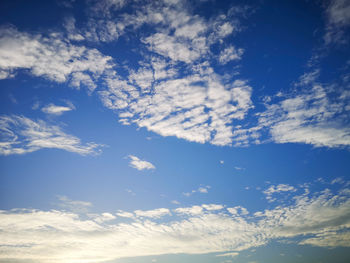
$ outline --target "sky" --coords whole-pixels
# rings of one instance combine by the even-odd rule
[[[267,0],[253,1],[175,0],[144,1],[138,0],[1,0],[0,8],[0,262],[23,263],[262,263],[350,263],[350,0],[285,1]]]

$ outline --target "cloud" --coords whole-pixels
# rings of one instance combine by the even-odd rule
[[[112,109],[120,111],[121,122],[124,124],[136,123],[139,127],[144,127],[163,136],[174,136],[190,141],[202,143],[209,142],[216,145],[230,145],[235,140],[235,136],[232,130],[232,120],[242,120],[249,109],[253,107],[250,99],[252,88],[244,81],[237,80],[227,85],[222,84],[218,75],[214,74],[210,68],[205,67],[201,70],[207,72],[200,75],[193,75],[180,79],[173,79],[161,81],[153,84],[151,93],[142,93],[135,87],[120,79],[108,80],[109,89],[100,92],[101,98],[105,106]]]
[[[340,43],[348,40],[344,38],[344,34],[346,29],[350,24],[350,2],[347,0],[333,0],[329,2],[329,5],[326,10],[326,16],[327,20],[326,33],[324,37],[326,44],[335,43],[333,42]]]
[[[260,127],[267,127],[273,140],[278,143],[304,143],[313,145],[317,147],[325,146],[328,147],[342,147],[350,145],[350,128],[346,121],[349,111],[346,107],[350,99],[350,95],[343,88],[325,87],[313,82],[310,88],[305,87],[300,93],[282,99],[277,103],[267,105],[267,110],[259,114],[259,123]]]
[[[221,45],[223,39],[239,31],[239,24],[238,19],[244,12],[237,12],[233,9],[224,14],[219,15],[209,19],[193,13],[187,1],[179,1],[175,4],[169,1],[153,2],[143,5],[142,9],[137,5],[130,2],[132,12],[125,11],[120,14],[116,12],[114,18],[108,18],[107,21],[123,24],[123,30],[117,31],[122,34],[131,30],[136,33],[144,25],[150,26],[155,30],[149,33],[143,31],[140,47],[144,47],[150,51],[139,63],[140,67],[131,69],[127,68],[129,74],[125,76],[111,74],[104,80],[108,88],[99,93],[105,106],[116,111],[120,118],[121,123],[127,125],[135,124],[148,130],[164,136],[172,136],[194,142],[203,143],[207,142],[217,145],[240,145],[242,141],[242,135],[236,133],[237,126],[233,127],[232,122],[243,120],[249,109],[254,108],[251,99],[252,87],[243,79],[233,78],[228,81],[217,74],[211,64],[219,54],[213,54],[210,47],[215,44]],[[230,45],[221,60],[225,63],[232,59],[237,59],[243,51]],[[103,4],[109,5],[110,1]]]
[[[272,198],[272,195],[276,193],[287,192],[295,192],[296,190],[296,188],[287,184],[280,184],[275,186],[273,185],[272,185],[267,189],[264,191],[262,192],[266,195],[266,199],[270,202],[272,202],[276,200],[276,198]]]
[[[250,99],[252,90],[246,81],[238,78],[228,81],[217,75],[209,63],[218,54],[212,54],[210,47],[215,44],[220,44],[224,38],[239,31],[239,18],[243,13],[230,9],[227,13],[209,19],[193,13],[186,1],[179,1],[175,4],[171,2],[153,2],[141,6],[130,1],[104,1],[91,3],[88,25],[85,29],[77,30],[75,17],[67,17],[64,23],[67,33],[31,34],[21,32],[11,26],[0,29],[0,66],[1,76],[5,78],[10,77],[19,69],[25,69],[33,75],[46,78],[59,83],[67,82],[70,86],[78,88],[85,86],[91,91],[95,90],[99,82],[101,98],[105,106],[118,112],[121,124],[135,124],[164,136],[173,136],[190,141],[202,143],[209,142],[216,145],[241,145],[242,135],[237,133],[236,128],[232,126],[232,122],[244,119],[249,109],[254,108]],[[75,44],[79,40],[115,41],[128,30],[137,31],[144,25],[154,26],[155,32],[143,34],[139,44],[152,51],[139,62],[140,68],[127,68],[128,74],[117,75],[115,69],[118,65],[112,62],[112,58],[104,55],[97,50]],[[120,12],[127,5],[133,7]],[[225,60],[234,59],[230,54]],[[180,78],[178,72],[182,73]],[[236,53],[240,53],[239,48]]]
[[[193,62],[198,59],[207,51],[206,46],[205,39],[195,39],[190,42],[177,39],[176,37],[161,33],[157,33],[149,37],[144,40],[144,43],[148,44],[150,50],[175,61],[181,61],[187,63]],[[193,43],[195,40],[196,44],[194,46]]]
[[[207,194],[209,189],[212,187],[210,186],[200,186],[198,189],[194,190],[193,190],[190,192],[184,192],[183,195],[185,195],[187,197],[191,196],[192,194],[197,193]]]
[[[198,190],[199,193],[208,193],[208,188],[204,187],[199,187]]]
[[[108,221],[114,220],[116,217],[110,213],[104,212],[106,213],[104,213],[97,215],[91,215],[89,216],[94,218],[92,219],[96,222],[101,224]]]
[[[134,218],[134,214],[129,212],[124,212],[126,211],[118,210],[120,211],[115,214],[120,217],[130,218]]]
[[[237,207],[227,208],[227,211],[231,214],[235,216],[241,215],[245,215],[249,214],[248,210],[245,208],[241,206],[235,206]]]
[[[235,252],[231,252],[227,253],[216,255],[218,257],[235,257],[239,255],[239,253]]]
[[[74,109],[74,107],[66,106],[61,106],[55,105],[51,103],[42,108],[41,110],[45,113],[53,115],[57,115],[57,116],[61,115],[65,112],[66,112],[70,111]]]
[[[83,84],[92,92],[96,87],[94,80],[99,78],[104,72],[112,67],[111,61],[111,57],[105,56],[95,49],[90,49],[83,46],[77,46],[65,41],[59,33],[52,33],[48,36],[44,36],[39,34],[30,34],[19,31],[13,27],[2,27],[0,30],[0,70],[2,73],[2,78],[10,77],[17,69],[27,69],[32,75],[46,78],[59,83],[69,82],[71,86],[78,88]]]
[[[270,186],[267,190],[264,191],[264,194],[269,195],[271,195],[275,193],[286,192],[291,191],[293,192],[297,190],[294,187],[287,184],[280,184],[275,186],[274,185]]]
[[[272,240],[284,240],[301,245],[310,245],[324,247],[349,247],[350,229],[350,191],[343,191],[347,188],[342,188],[337,192],[333,193],[327,189],[307,195],[295,195],[291,202],[258,212],[248,216],[247,213],[228,213],[222,210],[223,205],[217,205],[216,209],[205,209],[215,205],[197,205],[190,207],[181,207],[173,210],[174,214],[165,208],[139,212],[151,215],[135,219],[132,213],[119,210],[117,215],[131,219],[132,221],[119,223],[112,213],[90,214],[85,216],[70,212],[54,210],[45,211],[41,210],[25,209],[4,210],[0,212],[0,229],[2,233],[0,259],[32,261],[43,263],[50,262],[100,262],[127,257],[151,256],[180,253],[191,254],[222,253],[217,256],[234,256],[241,251],[248,249],[265,245]],[[165,223],[161,221],[161,215],[169,215]],[[236,206],[235,211],[244,211],[244,207]]]
[[[142,210],[135,210],[134,212],[137,217],[141,217],[156,218],[160,218],[166,215],[171,215],[170,210],[166,208],[159,208],[157,209],[144,211]]]
[[[100,149],[103,145],[91,142],[84,145],[81,143],[80,139],[72,135],[66,134],[59,126],[51,125],[42,120],[35,121],[23,116],[13,115],[7,116],[0,116],[0,128],[1,134],[0,151],[0,155],[23,154],[39,150],[45,148],[53,148],[65,150],[71,152],[77,153],[82,155],[95,154],[100,153]]]
[[[173,210],[175,213],[189,215],[198,215],[202,214],[203,210],[204,209],[200,206],[193,206],[191,207],[184,207],[178,208]]]
[[[223,205],[215,204],[203,204],[202,207],[207,210],[210,211],[220,210],[224,208],[224,206]]]
[[[60,196],[60,195],[56,197],[58,198],[60,202],[58,205],[63,208],[73,212],[79,213],[83,213],[88,211],[88,209],[92,207],[92,203],[84,201],[74,200],[72,200],[65,196]]]
[[[244,51],[242,48],[238,49],[237,50],[234,46],[230,46],[221,51],[219,57],[219,61],[221,64],[225,64],[231,61],[236,60],[240,60],[242,55],[243,55]]]
[[[139,158],[133,155],[129,155],[130,162],[129,163],[130,167],[134,168],[138,170],[144,170],[155,169],[155,166],[151,163],[147,161],[139,159]]]

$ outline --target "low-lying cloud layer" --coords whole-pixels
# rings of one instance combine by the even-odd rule
[[[281,205],[251,214],[246,208],[240,206],[232,207],[216,204],[206,204],[189,207],[182,207],[172,210],[165,208],[144,211],[138,210],[132,212],[122,211],[97,214],[52,210],[48,211],[21,209],[16,209],[8,211],[0,211],[0,229],[2,233],[0,244],[0,259],[14,260],[14,262],[23,262],[30,259],[36,262],[55,262],[59,263],[90,262],[101,262],[126,257],[144,256],[179,253],[200,254],[215,252],[227,253],[223,255],[237,256],[243,250],[263,245],[274,239],[281,239],[296,242],[301,245],[309,244],[314,246],[327,247],[349,246],[350,232],[350,190],[342,187],[336,194],[327,189],[313,194],[304,192],[294,196],[294,203]],[[74,202],[65,197],[60,201],[68,201],[70,207]],[[91,203],[83,203],[86,208]]]

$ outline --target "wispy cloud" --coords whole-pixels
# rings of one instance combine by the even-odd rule
[[[219,254],[215,256],[222,257],[235,257],[239,255],[239,253],[237,252],[228,252],[230,253]]]
[[[59,116],[66,112],[70,111],[74,109],[74,107],[73,105],[67,106],[59,106],[51,103],[42,108],[41,110],[45,113]]]
[[[129,163],[130,167],[134,168],[138,170],[146,170],[155,169],[155,166],[151,163],[147,161],[139,159],[139,158],[133,155],[129,155],[130,162]]]
[[[58,203],[58,206],[62,207],[62,208],[72,212],[81,213],[85,212],[85,214],[88,210],[88,209],[92,207],[92,203],[84,201],[74,200],[72,200],[66,196],[62,196],[60,195],[56,197],[59,199],[60,203]]]
[[[344,38],[344,30],[350,26],[350,2],[347,0],[334,0],[329,2],[329,4],[326,10],[327,24],[326,29],[326,33],[324,37],[326,44],[333,43],[335,42],[340,43],[349,40]]]
[[[0,129],[2,137],[0,144],[0,155],[21,154],[32,152],[45,148],[53,148],[65,150],[71,152],[77,153],[82,155],[95,154],[100,153],[100,149],[103,145],[90,142],[86,144],[82,144],[79,138],[65,133],[61,128],[61,127],[49,124],[42,120],[35,121],[23,116],[13,115],[8,116],[0,116]]]
[[[201,186],[197,189],[195,189],[189,192],[185,192],[182,194],[188,197],[195,193],[198,193],[207,194],[209,189],[212,187],[210,186]]]

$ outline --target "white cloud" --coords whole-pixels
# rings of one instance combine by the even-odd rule
[[[192,194],[197,193],[207,194],[209,189],[212,187],[210,186],[200,186],[198,189],[190,191],[191,192],[184,192],[183,195],[185,195],[187,197],[191,196]]]
[[[47,211],[18,209],[0,212],[0,229],[2,233],[0,259],[33,261],[41,263],[80,262],[102,262],[127,257],[151,256],[180,253],[191,254],[222,253],[217,256],[234,256],[241,251],[264,245],[273,239],[284,240],[301,245],[305,244],[324,247],[349,247],[350,229],[350,191],[341,190],[337,193],[332,193],[328,190],[306,195],[295,196],[292,203],[284,204],[248,216],[244,213],[228,213],[220,209],[206,209],[204,205],[177,208],[166,222],[160,222],[158,217],[153,215],[146,218],[141,217],[128,223],[118,223],[113,214],[108,212],[84,216],[74,213],[55,210]],[[132,214],[120,210],[116,215],[132,218]],[[235,211],[244,211],[243,207],[237,206]]]
[[[272,202],[276,200],[276,198],[272,198],[272,195],[276,193],[287,192],[295,192],[296,190],[296,188],[287,184],[280,184],[275,186],[273,185],[272,185],[267,189],[264,191],[262,192],[266,195],[266,199],[270,202]]]
[[[16,69],[26,69],[35,76],[44,77],[52,81],[61,83],[71,80],[70,85],[79,88],[81,83],[88,87],[90,91],[94,90],[96,87],[93,80],[97,78],[107,70],[111,68],[111,57],[103,55],[95,49],[89,49],[83,46],[78,46],[71,44],[63,39],[61,35],[57,33],[52,33],[48,36],[38,35],[40,34],[33,35],[21,32],[12,27],[2,27],[0,30],[0,68],[1,72],[7,72],[8,76],[3,77],[9,77]]]
[[[350,98],[348,94],[340,87],[336,89],[330,87],[326,88],[313,82],[311,88],[307,90],[307,86],[301,93],[283,99],[278,103],[267,105],[267,110],[259,115],[259,125],[262,127],[268,127],[273,140],[278,143],[302,143],[311,144],[317,147],[323,146],[332,147],[350,146],[350,127],[345,121],[349,113],[345,106],[348,102]]]
[[[189,215],[198,215],[202,214],[203,210],[204,209],[200,206],[193,206],[191,207],[184,207],[178,208],[173,210],[175,213]]]
[[[171,215],[170,210],[166,208],[159,208],[157,209],[144,211],[142,210],[135,210],[134,212],[136,216],[141,217],[158,218],[160,218],[166,215]]]
[[[67,112],[72,110],[75,108],[68,106],[61,106],[55,105],[51,103],[47,105],[41,109],[44,113],[55,115],[61,115],[65,112]]]
[[[227,211],[231,214],[235,216],[242,215],[244,216],[245,215],[249,214],[248,210],[245,208],[241,206],[235,206],[237,207],[227,208]]]
[[[77,30],[75,26],[75,22],[76,22],[74,17],[70,16],[71,17],[67,17],[64,22],[64,26],[66,30],[68,35],[68,39],[75,41],[81,41],[85,39],[81,33]]]
[[[138,170],[144,170],[155,169],[155,166],[151,163],[147,161],[139,159],[139,158],[133,155],[129,155],[130,163],[129,162],[130,167],[134,168]]]
[[[220,210],[224,208],[224,206],[223,205],[215,204],[203,204],[202,207],[207,210],[210,211]]]
[[[218,145],[230,145],[235,139],[235,135],[232,130],[232,121],[243,119],[249,109],[253,107],[250,99],[252,88],[243,81],[236,81],[227,85],[223,85],[219,77],[209,68],[205,67],[198,69],[205,72],[200,75],[195,74],[181,79],[172,79],[159,82],[153,85],[152,92],[148,94],[141,95],[137,88],[132,86],[123,80],[115,79],[108,80],[109,89],[104,91],[100,92],[101,98],[105,106],[112,109],[121,110],[120,116],[122,123],[126,124],[135,123],[140,127],[144,127],[163,136],[174,136],[191,141],[202,143],[208,142]]]
[[[237,252],[231,252],[227,253],[216,255],[218,257],[235,257],[239,255],[239,253]]]
[[[113,214],[107,212],[97,215],[90,215],[92,216],[94,221],[101,224],[102,223],[113,220],[116,218]]]
[[[74,200],[72,200],[65,196],[60,196],[60,195],[56,197],[58,198],[60,202],[58,205],[63,208],[73,212],[80,213],[86,212],[89,210],[87,209],[92,207],[92,203],[84,201]]]
[[[221,64],[225,64],[231,61],[236,60],[240,60],[244,52],[245,51],[241,48],[237,49],[233,46],[230,46],[221,51],[219,57],[219,61]]]
[[[338,177],[334,179],[331,181],[331,184],[338,184],[336,183],[341,184],[345,183],[344,179],[340,177]]]
[[[186,63],[190,63],[200,58],[200,56],[207,52],[206,39],[202,38],[191,40],[184,41],[177,38],[176,37],[161,33],[157,33],[153,35],[148,37],[144,41],[144,43],[148,44],[150,50],[175,61],[182,61]]]
[[[310,245],[318,247],[322,247],[333,248],[341,246],[342,247],[349,247],[350,241],[350,235],[348,232],[344,232],[340,231],[339,232],[335,231],[329,231],[331,232],[319,233],[321,234],[316,234],[315,237],[305,239],[298,244],[303,245]]]
[[[134,214],[129,212],[125,212],[125,211],[120,210],[115,214],[120,217],[130,218],[134,218]]]
[[[45,148],[53,148],[65,150],[71,152],[77,153],[82,155],[95,154],[99,153],[100,149],[103,145],[92,143],[82,144],[79,138],[72,135],[67,134],[58,126],[51,125],[42,120],[35,121],[23,116],[13,115],[9,116],[0,116],[0,130],[2,134],[2,139],[0,143],[0,155],[21,154],[32,152]]]
[[[200,187],[199,189],[198,187],[198,192],[203,193],[208,193],[208,189],[204,187]]]
[[[271,195],[275,193],[285,192],[292,191],[292,192],[296,191],[295,187],[291,186],[287,184],[281,184],[274,186],[275,185],[271,185],[268,189],[264,191],[264,194],[269,195]]]
[[[350,24],[350,1],[346,0],[334,0],[329,2],[328,8],[326,9],[327,21],[326,33],[324,37],[326,44],[334,42],[344,42],[344,31]]]

